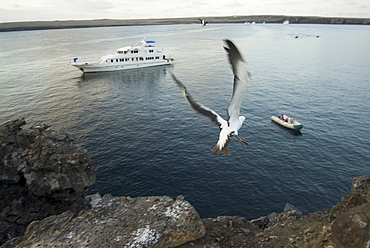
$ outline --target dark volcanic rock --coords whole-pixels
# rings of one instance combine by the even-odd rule
[[[112,197],[106,194],[92,209],[81,211],[79,215],[74,218],[72,212],[64,212],[62,215],[52,216],[41,221],[36,221],[29,225],[25,234],[16,247],[128,247],[136,248],[145,247],[157,247],[161,248],[177,246],[187,242],[195,240],[201,237],[205,234],[205,230],[197,212],[181,195],[175,201],[171,198],[166,196],[158,197],[140,197],[136,198],[124,197]]]
[[[332,238],[337,246],[335,246],[339,248],[343,248],[352,247],[355,243],[356,247],[369,247],[370,243],[370,203],[367,203],[349,210],[337,218],[332,227]]]
[[[70,210],[76,213],[85,207],[85,190],[95,182],[95,171],[92,167],[90,159],[86,152],[69,137],[50,130],[48,125],[40,125],[24,131],[20,128],[27,123],[22,119],[5,123],[0,126],[0,210],[0,244],[10,238],[21,235],[31,221],[41,219],[54,214],[59,214],[66,210]]]
[[[219,217],[215,219],[202,219],[207,232],[203,237],[195,241],[179,246],[182,248],[224,248],[235,247],[242,248],[246,247],[251,248],[301,247],[310,248],[352,248],[369,247],[370,241],[370,178],[362,176],[354,178],[352,188],[350,193],[342,198],[342,202],[330,209],[304,215],[300,210],[290,204],[285,204],[284,211],[279,214],[273,213],[264,217],[249,221],[241,217]]]
[[[185,248],[190,248],[194,247],[201,248],[238,247],[251,247],[255,244],[254,239],[255,235],[259,234],[262,230],[251,223],[243,217],[233,216],[220,216],[214,219],[207,218],[202,220],[206,229],[206,234],[201,238],[193,242],[190,242],[178,247]]]
[[[343,196],[341,200],[343,201],[334,207],[333,208],[331,212],[334,216],[337,216],[354,207],[360,206],[361,205],[365,203],[369,203],[370,201],[370,177],[361,176],[354,178],[352,181],[352,185],[351,192],[348,194]]]

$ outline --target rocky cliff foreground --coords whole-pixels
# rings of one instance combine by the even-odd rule
[[[95,171],[92,166],[91,161],[86,151],[73,141],[69,136],[54,132],[46,125],[35,126],[25,131],[20,128],[27,123],[22,119],[6,123],[0,126],[0,244],[6,240],[23,234],[30,223],[35,220],[39,220],[52,215],[60,214],[68,210],[76,214],[87,207],[85,200],[85,189],[95,183]]]
[[[102,197],[98,194],[84,197],[85,189],[94,183],[95,175],[85,150],[81,149],[72,139],[65,135],[60,135],[43,125],[25,131],[19,129],[24,123],[24,119],[0,125],[0,136],[1,148],[0,152],[1,236],[2,247],[161,247],[272,247],[306,247],[351,248],[370,247],[370,178],[363,176],[354,178],[352,188],[349,194],[342,197],[342,201],[332,208],[305,215],[298,209],[287,203],[282,213],[275,213],[253,220],[249,220],[236,216],[221,216],[214,219],[200,219],[195,209],[181,195],[175,199],[166,196],[140,197],[136,198],[124,197],[114,197],[108,194]]]

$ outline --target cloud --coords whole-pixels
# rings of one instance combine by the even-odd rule
[[[117,0],[5,0],[0,0],[0,22],[13,21],[40,20],[103,19],[103,18],[118,19],[162,18],[181,17],[216,16],[245,15],[271,14],[282,15],[303,15],[326,16],[363,17],[370,17],[370,1],[366,0],[313,0],[309,1],[305,0],[223,0],[216,1],[212,0]]]
[[[67,0],[67,2],[70,6],[72,8],[76,8],[84,10],[98,10],[109,9],[113,9],[116,7],[115,6],[114,2],[106,0],[82,0],[84,1],[78,0]]]

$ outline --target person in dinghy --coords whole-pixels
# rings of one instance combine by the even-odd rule
[[[287,117],[283,114],[281,115],[279,115],[279,119],[285,121],[285,122],[293,124],[294,122],[293,117]]]

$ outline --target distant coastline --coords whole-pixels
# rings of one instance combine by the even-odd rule
[[[354,18],[332,17],[302,16],[267,15],[252,15],[250,16],[235,16],[213,17],[199,17],[177,18],[147,19],[107,19],[85,20],[50,21],[11,22],[4,23],[0,23],[0,32],[37,30],[56,29],[80,28],[101,27],[124,26],[147,25],[160,25],[183,24],[192,24],[199,23],[199,19],[205,19],[209,24],[216,23],[243,23],[247,22],[264,23],[282,23],[287,20],[292,24],[341,24],[364,25],[370,25],[370,18]]]

